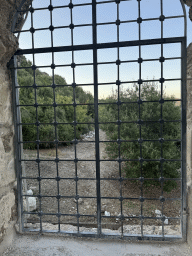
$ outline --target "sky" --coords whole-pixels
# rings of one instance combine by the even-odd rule
[[[51,47],[51,34],[50,30],[37,30],[41,28],[48,28],[50,25],[50,14],[49,10],[36,10],[33,14],[33,26],[36,30],[34,34],[34,48]],[[77,64],[85,63],[90,65],[75,66],[75,80],[76,84],[93,84],[93,50],[74,51],[74,62]],[[104,98],[110,95],[112,91],[117,89],[117,86],[110,83],[118,81],[117,64],[98,64],[98,83],[109,83],[106,85],[98,85],[99,98]],[[115,22],[117,19],[117,4],[108,0],[107,3],[97,4],[97,23]],[[163,33],[164,37],[177,37],[184,36],[184,18],[172,18],[165,19]],[[135,20],[138,18],[138,0],[131,0],[129,1],[121,1],[119,5],[119,17],[120,21]],[[92,24],[92,10],[90,4],[85,6],[74,6],[72,10],[73,14],[73,25]],[[117,27],[114,23],[109,25],[97,25],[97,43],[117,42]],[[139,65],[136,61],[132,63],[121,63],[119,71],[119,79],[121,82],[139,80]],[[161,34],[161,23],[158,19],[151,21],[143,21],[141,24],[141,39],[147,39],[160,38]],[[141,15],[142,19],[153,18],[157,18],[161,15],[160,0],[141,0]],[[144,61],[141,66],[141,75],[143,80],[159,79],[161,76],[161,66],[159,61]],[[119,41],[130,41],[139,39],[137,22],[121,23],[119,27]],[[74,27],[73,34],[74,45],[88,44],[92,43],[92,26],[85,26],[83,27]],[[71,23],[70,8],[55,8],[52,13],[52,23],[54,27],[63,26],[67,26]],[[166,79],[181,78],[181,62],[178,58],[177,60],[167,60],[164,62],[163,75]],[[53,46],[64,46],[71,45],[71,29],[67,28],[54,29],[53,34]],[[163,0],[163,13],[165,17],[183,15],[182,7],[179,0]],[[32,37],[29,31],[31,24],[31,14],[30,12],[24,26],[20,35],[19,46],[22,49],[32,48]],[[161,55],[161,49],[160,45],[141,46],[141,56],[143,60],[148,59],[158,59]],[[120,61],[138,60],[139,56],[139,46],[132,47],[121,47],[119,50]],[[98,62],[115,62],[117,59],[117,48],[98,50]],[[180,98],[180,91],[181,85],[180,81],[170,81],[164,83],[165,93]],[[175,44],[166,44],[163,48],[165,58],[180,57],[181,47],[179,43]],[[59,52],[54,54],[54,61],[55,65],[70,65],[72,62],[72,56],[71,52]],[[35,54],[35,66],[50,66],[52,62],[52,53],[46,53],[44,54]],[[65,78],[68,84],[73,83],[73,69],[69,66],[70,67],[56,67],[55,72]],[[192,23],[188,17],[189,8],[186,5],[187,19],[187,45],[192,42]],[[33,8],[45,8],[50,4],[50,0],[33,0]],[[52,0],[52,5],[56,7],[70,4],[68,0]],[[91,3],[91,0],[72,0],[73,4]],[[41,70],[51,75],[52,71],[50,67],[42,67]],[[83,89],[93,94],[93,86],[83,86]],[[120,86],[125,90],[131,88],[132,84],[124,83]],[[32,61],[32,55],[26,55],[26,58]],[[97,0],[98,3],[103,1]]]

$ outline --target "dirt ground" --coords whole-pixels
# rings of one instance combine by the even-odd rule
[[[41,198],[41,208],[37,198],[37,208],[27,221],[34,223],[40,222],[37,213],[39,210],[48,215],[42,215],[42,222],[48,222],[54,224],[58,223],[58,218],[56,215],[59,206],[59,212],[63,214],[71,214],[71,216],[60,216],[60,223],[67,224],[77,225],[77,217],[72,215],[76,214],[78,209],[79,214],[85,216],[80,216],[79,221],[80,226],[97,227],[97,210],[96,187],[96,178],[95,157],[95,148],[94,137],[93,131],[80,142],[76,146],[76,157],[79,159],[88,160],[90,161],[80,161],[76,164],[72,161],[59,161],[57,170],[56,163],[52,161],[44,161],[40,162],[40,176],[47,179],[42,179],[39,186],[37,179],[27,179],[27,189],[32,189],[35,197],[39,194],[39,188],[42,195],[47,197]],[[158,200],[151,199],[161,197],[161,189],[153,186],[147,188],[143,187],[143,196],[149,199],[141,203],[138,198],[141,196],[141,182],[133,183],[129,181],[125,181],[113,180],[119,177],[119,163],[110,161],[100,161],[101,183],[100,181],[101,191],[101,206],[102,212],[101,217],[102,223],[102,227],[114,229],[119,229],[121,222],[118,217],[122,213],[125,217],[130,216],[123,221],[128,225],[136,225],[142,222],[134,217],[141,215],[141,209],[143,216],[156,217],[155,210],[160,210],[167,217],[179,217],[181,208],[180,200],[166,200],[163,204]],[[58,152],[59,159],[70,160],[75,158],[75,152],[74,145],[64,146],[59,147]],[[25,169],[27,177],[35,178],[38,177],[38,163],[25,161]],[[55,149],[42,149],[40,152],[40,159],[44,160],[46,159],[50,160],[55,159]],[[164,198],[181,198],[181,193],[180,186],[170,193],[164,193]],[[36,150],[24,150],[24,155],[25,159],[36,159]],[[154,219],[146,219],[142,221],[144,225],[162,225],[162,221]],[[107,154],[105,151],[105,143],[100,143],[100,159],[107,159]],[[100,129],[100,141],[104,141],[107,139],[104,132]],[[169,220],[169,225],[179,225],[179,220]],[[122,196],[131,198],[133,199],[126,199],[121,202],[119,199],[120,195],[120,191],[122,191]],[[68,179],[55,180],[56,176]],[[79,196],[78,204],[75,198],[76,194]],[[76,171],[79,180],[75,182]],[[62,197],[59,199],[55,198],[58,194]],[[101,180],[104,178],[108,180]]]

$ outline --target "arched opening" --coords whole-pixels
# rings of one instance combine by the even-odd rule
[[[20,181],[21,226],[23,230],[64,232],[82,236],[88,232],[90,236],[119,236],[131,239],[154,239],[165,240],[185,238],[186,228],[186,221],[183,213],[186,209],[186,180],[185,176],[186,124],[186,17],[183,2],[178,0],[174,9],[170,9],[166,1],[161,0],[157,1],[97,1],[93,0],[71,1],[64,5],[59,1],[42,1],[41,3],[35,0],[29,10],[29,18],[22,30],[14,29],[17,23],[16,15],[13,28],[14,33],[20,33],[21,48],[15,54],[22,65],[15,61],[15,77],[18,70],[18,82],[15,78],[15,104],[17,131],[17,145],[18,177]],[[37,202],[37,207],[31,210],[23,205],[27,201]],[[22,189],[22,180],[26,180],[28,193]],[[24,223],[25,215],[30,225]],[[20,5],[18,12],[25,12]]]

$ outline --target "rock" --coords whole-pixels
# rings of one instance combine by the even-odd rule
[[[32,190],[32,191],[37,189],[37,187],[36,186],[32,186],[31,185],[30,190]]]
[[[36,202],[36,198],[34,197],[30,197],[28,198],[29,210],[30,212],[35,211],[37,209]]]
[[[102,205],[101,208],[101,213],[104,213],[106,210],[106,205]]]
[[[6,52],[6,48],[2,41],[0,41],[0,51],[2,55]]]
[[[184,0],[184,2],[187,6],[191,7],[192,5],[192,1],[190,0]]]
[[[155,214],[160,216],[158,216],[159,218],[162,214],[160,210],[155,210]]]
[[[36,202],[36,198],[34,197],[28,197],[27,201],[28,199],[28,207],[30,212],[35,211],[37,209]],[[27,191],[27,195],[33,195],[33,191],[31,189]]]
[[[79,197],[78,202],[79,205],[83,203],[84,202],[82,198],[80,198]],[[77,200],[75,199],[74,198],[74,202],[77,203]]]
[[[119,218],[121,215],[121,213],[117,214],[116,214],[118,218],[116,218],[116,222],[120,221],[120,218]]]
[[[106,216],[110,216],[110,212],[105,211],[104,214]]]
[[[95,131],[90,131],[89,133],[82,135],[81,136],[82,139],[84,140],[88,140],[94,137],[95,135]]]
[[[30,190],[27,190],[27,195],[33,195],[33,193],[32,189],[28,189]]]
[[[166,218],[164,222],[165,225],[168,225],[168,219]]]

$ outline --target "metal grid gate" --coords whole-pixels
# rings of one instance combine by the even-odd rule
[[[161,13],[160,17],[154,18],[142,19],[141,14],[141,1],[137,0],[138,16],[137,20],[126,20],[122,21],[119,12],[120,5],[128,0],[98,1],[94,0],[83,3],[75,3],[71,0],[69,4],[63,1],[64,6],[54,6],[55,2],[51,0],[48,7],[34,9],[32,5],[29,10],[23,10],[22,7],[26,0],[24,0],[19,7],[15,16],[12,29],[15,34],[26,32],[31,33],[32,43],[32,49],[19,49],[15,54],[10,65],[12,69],[14,102],[15,102],[14,114],[15,118],[16,142],[16,162],[18,186],[18,192],[20,231],[55,232],[80,236],[107,237],[115,237],[144,240],[163,240],[186,239],[186,189],[185,185],[186,179],[185,175],[186,141],[186,34],[182,37],[170,37],[164,38],[163,34],[164,28],[164,20],[171,19],[183,18],[184,22],[184,29],[186,32],[186,16],[183,2],[180,0],[183,10],[184,15],[165,17],[163,11],[163,0],[159,0]],[[99,119],[98,107],[106,103],[101,103],[98,98],[98,89],[100,85],[106,85],[110,83],[117,86],[117,102],[112,104],[117,105],[118,120],[109,123],[114,123],[114,129],[118,128],[118,137],[117,141],[110,140],[113,143],[117,143],[118,147],[119,155],[117,159],[100,159],[100,144],[107,141],[100,141],[100,132],[99,128],[102,123]],[[95,130],[95,139],[87,143],[95,143],[95,158],[90,160],[83,159],[79,159],[77,145],[85,142],[76,138],[78,124],[76,114],[76,108],[80,105],[76,101],[76,88],[79,86],[91,85],[94,87],[94,102],[87,104],[94,106],[95,117],[93,123]],[[160,116],[158,121],[150,121],[142,120],[141,115],[141,108],[142,104],[148,104],[153,101],[147,101],[141,97],[142,84],[152,80],[143,80],[142,67],[143,63],[153,61],[160,62],[161,68],[161,77],[153,81],[161,83],[161,97],[157,103],[161,106]],[[48,63],[46,67],[52,68],[52,84],[46,87],[52,88],[53,92],[53,104],[47,104],[43,107],[52,107],[54,110],[54,121],[51,123],[40,123],[38,117],[38,109],[41,105],[38,101],[38,88],[43,87],[36,84],[36,70],[42,66],[36,66],[35,60],[36,54],[52,53],[52,63]],[[17,70],[29,68],[32,70],[34,79],[33,84],[29,84],[25,89],[32,88],[35,96],[35,103],[24,107],[34,107],[36,112],[36,121],[33,123],[22,123],[20,115],[20,107],[24,106],[19,103],[19,88],[22,88],[17,82]],[[181,98],[175,101],[181,102],[181,120],[163,120],[163,107],[167,100],[163,98],[163,88],[165,81],[177,81],[181,81]],[[163,137],[163,125],[167,122],[180,122],[182,127],[180,139],[168,140],[167,141],[181,141],[181,159],[163,159],[163,143],[166,142]],[[161,185],[159,197],[146,197],[143,192],[143,184],[146,179],[143,175],[142,170],[142,166],[145,161],[156,161],[161,163],[161,176],[157,180]],[[62,87],[69,86],[73,88],[73,103],[64,105],[68,105],[74,107],[74,121],[68,124],[57,122],[57,107],[62,106],[56,102],[55,94],[57,86]],[[117,66],[117,80],[104,83],[98,83],[98,65],[110,64],[107,62],[98,63],[98,50],[115,48],[117,52],[116,62],[109,62]],[[134,179],[140,182],[140,193],[137,198],[131,198],[127,195],[123,195],[123,182],[127,180],[133,180],[134,178],[125,178],[122,174],[122,164],[131,161],[140,162],[141,177]],[[58,66],[54,63],[54,54],[58,52],[72,52],[72,59],[70,65],[62,65],[71,67],[73,74],[73,83],[69,85],[59,85],[55,84],[55,70]],[[71,125],[74,130],[74,140],[69,142],[74,144],[74,154],[73,159],[65,159],[59,158],[58,147],[63,142],[58,139],[58,132],[57,130],[59,125]],[[36,197],[39,203],[39,209],[35,212],[28,212],[23,209],[24,198],[34,197],[23,193],[22,184],[23,180],[35,180],[38,184],[38,194]],[[116,4],[117,16],[115,21],[111,22],[97,23],[97,9],[99,5],[109,4],[112,3]],[[156,39],[142,40],[141,36],[142,30],[141,24],[146,22],[155,21],[159,21],[161,25],[161,37]],[[120,81],[120,64],[129,62],[132,63],[138,63],[139,75],[139,79],[135,81]],[[92,84],[77,84],[75,78],[75,67],[85,65],[92,65],[94,78]],[[115,42],[97,43],[97,31],[98,27],[110,25],[111,24],[116,26],[117,38]],[[138,83],[139,89],[137,102],[123,102],[120,98],[120,91],[122,84]],[[73,43],[74,39],[74,28],[87,26],[92,27],[92,44],[76,45]],[[92,10],[92,23],[75,25],[73,21],[74,16],[73,11],[80,6],[91,6]],[[143,151],[142,150],[143,144],[148,141],[159,141],[161,148],[161,155],[160,159],[143,159]],[[181,75],[171,79],[164,78],[164,63],[171,59],[181,59]],[[165,178],[163,172],[163,164],[167,161],[181,161],[181,177],[176,179]],[[65,9],[70,11],[71,24],[69,26],[55,27],[52,21],[52,13],[57,9]],[[123,24],[134,24],[138,25],[138,40],[132,41],[120,41],[120,26]],[[121,145],[123,142],[132,143],[130,142],[139,143],[140,155],[138,159],[125,159],[121,157]],[[181,183],[180,198],[174,198],[164,197],[163,183],[168,180],[176,180]],[[71,45],[67,46],[54,46],[54,36],[53,32],[62,28],[71,30]],[[140,136],[137,140],[122,140],[120,133],[121,125],[127,125],[131,123],[137,124]],[[120,203],[120,215],[107,216],[102,213],[101,202],[103,199],[110,200],[118,200]],[[138,119],[131,121],[120,121],[121,107],[131,103],[138,105]],[[142,132],[142,126],[148,123],[159,123],[161,137],[156,140],[150,140],[150,134],[148,139],[143,139]],[[34,29],[34,12],[45,10],[49,10],[50,14],[50,27]],[[119,196],[106,196],[101,193],[101,182],[107,180],[119,181]],[[51,35],[51,47],[41,48],[35,48],[35,32],[44,30],[49,31]],[[79,196],[78,191],[78,183],[83,180],[88,181],[95,181],[96,187],[96,192],[95,196]],[[116,178],[109,178],[101,177],[100,172],[102,163],[107,161],[118,164],[118,173]],[[78,164],[82,162],[86,162],[92,161],[95,165],[96,170],[94,178],[87,177],[81,178],[78,174]],[[156,59],[142,59],[141,48],[147,45],[161,45],[161,55]],[[148,216],[143,210],[143,205],[148,200],[155,200],[161,204],[162,216]],[[96,215],[82,214],[79,209],[80,206],[79,199],[91,199],[96,200]],[[139,59],[128,61],[121,61],[120,56],[120,49],[124,47],[133,47],[138,46]],[[181,202],[180,217],[165,216],[163,213],[165,203],[176,201]],[[24,30],[19,31],[15,29],[17,22],[18,15],[30,11],[31,21],[31,27],[28,31]],[[39,147],[41,143],[51,143],[55,143],[55,158],[51,159],[41,159]],[[88,63],[75,64],[74,51],[92,50],[93,54],[93,63]],[[22,141],[21,129],[23,125],[35,126],[37,137],[36,141]],[[180,221],[181,227],[181,231],[179,235],[166,235],[165,219]],[[165,45],[179,42],[181,51],[181,56],[178,52],[179,57],[171,58],[166,58],[163,51]],[[40,126],[45,126],[52,125],[55,131],[55,141],[40,141]],[[134,216],[124,214],[124,200],[137,200],[139,203],[139,214]],[[105,233],[102,225],[106,219],[118,219],[120,225],[120,229],[119,233]],[[161,235],[147,234],[144,224],[146,220],[156,220],[159,219],[160,223]],[[36,159],[23,159],[22,148],[24,143],[35,143],[37,148],[36,153]],[[80,220],[82,216],[96,219],[96,228],[86,232],[81,232],[81,227]],[[56,195],[48,195],[42,193],[42,182],[45,180],[51,180],[56,181]],[[74,163],[74,169],[73,178],[62,177],[58,167],[66,162]],[[41,167],[44,161],[55,163],[55,177],[48,177],[42,176]],[[75,183],[75,194],[66,196],[60,188],[60,184],[63,180],[70,182],[72,179]],[[42,204],[44,198],[56,198],[56,212],[44,212]],[[28,178],[22,170],[22,162],[35,163],[37,169],[36,176],[33,175]],[[33,62],[31,67],[19,67],[17,63],[17,56],[32,54]],[[75,212],[71,214],[70,212],[62,212],[61,203],[64,199],[70,199],[75,200],[76,204]],[[125,222],[129,220],[135,220],[139,221],[140,231],[135,234],[125,231]],[[75,231],[68,230],[62,227],[62,217],[72,216],[76,221],[76,227]],[[24,219],[28,214],[38,217],[38,227],[29,229],[24,226]],[[56,230],[47,229],[43,226],[44,220],[44,216],[55,216],[57,220]]]

